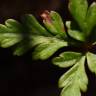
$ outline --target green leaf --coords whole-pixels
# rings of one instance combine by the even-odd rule
[[[51,11],[51,12],[46,11],[40,16],[43,18],[43,22],[46,27],[49,31],[50,32],[55,35],[59,35],[64,38],[67,36],[65,31],[63,22],[60,15],[56,12],[55,11]]]
[[[85,56],[83,56],[76,64],[63,75],[61,77],[59,80],[59,87],[64,89],[62,90],[61,95],[62,96],[81,96],[80,90],[81,91],[85,92],[87,89],[88,79],[86,75],[84,64],[85,64]]]
[[[82,54],[80,53],[68,51],[69,52],[64,52],[60,54],[60,56],[53,59],[53,64],[58,65],[60,67],[69,67],[76,63],[76,61],[77,63],[80,58],[81,58]]]
[[[76,81],[74,81],[71,85],[66,87],[67,88],[63,88],[63,89],[60,96],[81,96],[80,90],[78,86]]]
[[[86,14],[87,14],[88,4],[87,0],[70,0],[69,3],[69,8],[70,12],[79,25],[82,30],[85,31],[85,24],[86,26],[85,22]]]
[[[85,40],[85,36],[82,32],[75,30],[68,30],[68,34],[73,38],[80,41],[84,42],[86,39]]]
[[[46,43],[47,44],[50,43],[50,37],[40,36],[39,35],[30,35],[28,39],[24,40],[18,44],[17,46],[15,46],[15,51],[14,51],[14,55],[18,55],[19,57],[21,55],[28,51],[28,50],[31,49],[32,47],[34,47],[40,44]],[[29,39],[29,40],[28,40]]]
[[[42,42],[44,43],[38,44],[38,45],[35,49],[35,51],[33,53],[33,58],[36,59],[42,59],[43,60],[48,58],[54,54],[57,50],[65,46],[68,46],[67,42],[63,41],[64,40],[59,40],[59,39],[52,37],[54,38],[48,37],[44,37],[42,38],[47,38],[47,40],[45,41]]]
[[[22,34],[23,30],[23,29],[20,23],[15,20],[11,19],[7,19],[9,20],[5,21],[5,25],[1,24],[0,25],[0,43],[1,47],[5,47],[3,48],[9,47],[21,41],[23,37],[24,34]]]
[[[22,43],[18,44],[15,50],[14,54],[17,55],[21,55],[30,49],[30,48],[35,47],[35,49],[33,53],[33,58],[36,59],[46,59],[53,55],[57,50],[63,47],[68,45],[66,41],[65,40],[60,38],[60,36],[56,35],[56,36],[52,34],[43,27],[39,23],[33,15],[30,14],[26,15],[25,15],[22,20],[23,20],[23,25],[24,25],[26,30],[24,31],[28,30],[27,35],[25,39],[27,39],[28,44],[26,43],[24,44],[22,40]],[[58,29],[61,29],[61,26],[64,27],[63,22],[61,22],[61,18],[60,18],[59,14],[58,14],[55,12],[51,12],[52,17],[53,19],[57,18],[58,19],[54,20],[54,24],[57,24],[56,20],[58,20],[58,24],[60,23],[61,25],[59,27],[56,25]]]
[[[33,36],[30,37],[30,38],[32,41],[32,47],[35,46],[36,46],[35,51],[33,53],[33,58],[36,59],[42,59],[43,60],[48,58],[54,54],[57,50],[65,46],[67,46],[67,42],[65,42],[65,41],[58,38],[58,36],[56,36],[48,35],[51,33],[47,34],[42,34],[43,32],[46,33],[47,33],[45,29],[45,32],[44,30],[42,31],[42,27],[41,26],[37,21],[32,15],[28,15],[24,18],[25,20],[23,21],[27,21],[24,23],[26,23],[29,30],[31,29],[32,31]],[[18,50],[14,53],[16,54],[20,53]],[[31,26],[29,26],[30,23]],[[36,28],[35,29],[35,30],[32,29]],[[20,48],[19,50],[21,50]],[[58,15],[57,16],[58,18]]]
[[[65,73],[63,74],[59,80],[59,87],[62,88],[67,86],[68,85],[69,86],[74,80],[75,73],[78,68],[78,65],[75,65]]]
[[[10,47],[13,46],[14,50],[15,50],[13,54],[19,56],[23,54],[32,48],[34,48],[34,52],[32,53],[33,57],[34,60],[39,59],[44,60],[49,58],[50,57],[57,51],[61,48],[64,47],[69,46],[68,48],[70,49],[70,45],[72,49],[72,47],[84,45],[84,50],[87,49],[89,50],[88,46],[86,46],[86,43],[88,43],[87,45],[90,45],[91,42],[93,45],[96,44],[96,38],[95,40],[96,34],[96,29],[95,31],[96,23],[96,5],[95,1],[88,9],[88,5],[87,0],[70,0],[69,3],[69,9],[74,19],[74,20],[66,22],[67,29],[67,32],[65,32],[63,21],[61,17],[57,12],[53,11],[47,12],[49,11],[45,11],[41,16],[43,18],[44,28],[33,15],[29,14],[24,15],[24,17],[22,19],[22,25],[18,22],[16,20],[10,19],[6,20],[5,23],[6,24],[0,24],[0,46],[4,48]],[[63,68],[70,67],[72,67],[64,74],[63,74],[59,80],[59,87],[62,88],[61,96],[81,96],[81,91],[85,92],[87,89],[88,79],[85,70],[85,65],[84,67],[85,61],[87,57],[87,61],[89,69],[96,74],[96,63],[95,58],[96,60],[96,54],[94,54],[90,52],[86,53],[86,58],[84,57],[82,53],[68,51],[62,53],[57,57],[53,59],[53,63],[58,66]]]
[[[56,37],[48,37],[36,35],[32,35],[34,36],[31,36],[31,39],[33,43],[31,44],[34,46],[38,45],[39,44],[44,44],[42,43],[46,44],[45,43],[47,44],[53,42],[51,41],[56,39],[54,38]],[[52,38],[53,38],[54,39],[52,39]],[[57,40],[58,40],[58,39],[57,38]]]
[[[90,52],[87,53],[87,58],[88,66],[91,72],[94,72],[96,75],[96,54],[94,54]]]
[[[42,25],[41,26],[34,16],[30,14],[27,14],[23,16],[22,21],[24,25],[27,29],[29,33],[37,35],[52,36],[51,35]]]
[[[34,16],[30,14],[25,14],[27,15],[24,15],[22,19],[23,25],[25,28],[25,33],[26,31],[25,36],[26,34],[25,38],[23,38],[22,42],[21,42],[17,45],[15,47],[14,55],[18,55],[19,56],[23,54],[29,50],[33,47],[41,43],[46,42],[48,41],[45,39],[40,38],[42,37],[46,38],[47,36],[52,36],[43,26],[39,24],[39,23]],[[45,35],[46,37],[44,37]]]
[[[49,32],[41,25],[39,23],[33,15],[30,14],[26,15],[25,15],[22,20],[23,20],[23,27],[19,22],[15,21],[17,20],[9,19],[5,21],[5,25],[1,24],[0,25],[0,43],[1,47],[8,48],[6,47],[10,47],[14,45],[16,45],[12,48],[15,48],[14,54],[17,55],[21,55],[30,49],[35,46],[36,48],[37,46],[36,51],[37,49],[38,51],[39,45],[42,52],[37,51],[37,53],[35,50],[34,54],[36,52],[35,56],[33,56],[35,57],[33,58],[38,57],[37,59],[46,59],[48,58],[55,53],[58,49],[68,45],[64,40],[60,39],[60,36],[56,35],[56,36],[53,35]],[[61,26],[64,27],[60,17],[58,13],[52,12],[52,15],[51,13],[53,20],[55,16],[55,18],[57,18],[59,24],[60,23],[61,25],[59,27],[57,26],[58,31],[60,28],[61,30]],[[45,46],[44,49],[45,48],[43,51],[42,47]],[[53,24],[57,24],[56,20],[55,22],[54,20],[55,23]],[[40,52],[40,56],[39,58],[39,54]],[[46,47],[46,45],[47,45],[49,46]]]
[[[79,79],[77,79],[79,86],[81,90],[81,91],[85,92],[87,89],[88,81],[87,74],[86,73],[84,63],[85,65],[85,57],[81,58],[82,59],[78,62],[79,66],[79,67],[77,71],[77,78]]]
[[[79,30],[76,30],[76,27],[74,30],[75,24],[70,21],[67,21],[66,23],[67,29],[68,27],[67,31],[70,37],[75,38],[73,39],[78,40],[84,42],[86,40],[86,36],[85,36],[84,32],[80,32]]]
[[[96,3],[94,1],[90,6],[87,13],[86,20],[88,26],[87,27],[87,33],[85,34],[89,35],[92,30],[95,25],[96,27]]]
[[[22,40],[22,42],[21,42],[16,45],[15,45],[13,54],[19,56],[23,55],[25,53],[30,50],[33,46],[33,44],[32,40],[30,40],[24,39],[26,40]]]

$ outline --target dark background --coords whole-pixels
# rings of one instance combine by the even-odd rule
[[[45,61],[33,61],[31,55],[32,50],[31,50],[22,56],[19,57],[15,56],[12,55],[12,51],[11,48],[7,49],[4,49],[0,48],[0,96],[10,95],[11,96],[58,96],[60,91],[60,89],[58,89],[58,81],[59,77],[68,69],[61,69],[51,64],[51,58]],[[68,11],[67,4],[68,4],[68,0],[0,0],[0,23],[4,23],[5,20],[9,18],[13,18],[17,20],[20,20],[20,17],[26,13],[30,13],[34,14],[37,18],[39,21],[40,17],[39,17],[42,12],[47,9],[50,10],[54,10],[58,11],[61,15],[63,19],[63,20],[67,20],[71,18],[71,16]],[[89,82],[88,89],[86,93],[82,93],[82,96],[96,96],[96,91],[95,93],[96,87],[96,78],[94,74],[93,74],[86,68],[87,69],[87,73],[89,78]],[[89,0],[89,4],[90,3],[96,0]]]

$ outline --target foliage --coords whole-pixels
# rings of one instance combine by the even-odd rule
[[[52,61],[54,65],[56,65],[62,68],[70,67],[68,71],[62,75],[60,79],[59,80],[59,87],[62,88],[61,96],[81,96],[81,91],[85,92],[87,90],[88,80],[85,69],[85,62],[87,59],[87,64],[90,71],[95,73],[96,75],[96,55],[92,50],[93,46],[95,46],[96,42],[96,4],[94,1],[89,7],[87,0],[69,0],[69,10],[74,20],[70,21],[66,21],[65,25],[67,29],[65,30],[63,22],[60,16],[57,12],[53,11],[50,12],[46,11],[40,16],[43,18],[43,23],[44,27],[39,23],[33,15],[29,14],[27,14],[23,16],[21,24],[17,21],[12,19],[8,19],[5,23],[4,25],[0,23],[0,46],[4,48],[7,48],[13,46],[15,47],[13,54],[18,56],[24,54],[24,53],[32,48],[35,48],[34,52],[32,52],[32,56],[35,60],[39,59],[43,60],[47,59],[51,56],[57,51],[61,48],[69,46],[82,49],[77,52],[73,51],[69,50],[71,51],[62,52],[58,57],[54,57]]]

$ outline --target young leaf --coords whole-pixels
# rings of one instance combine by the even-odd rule
[[[85,56],[83,56],[70,70],[69,68],[69,72],[68,70],[63,76],[62,75],[59,81],[59,87],[62,87],[60,88],[64,87],[61,93],[61,96],[81,96],[80,90],[84,92],[87,90],[88,79],[87,78],[84,65],[85,61]]]
[[[43,22],[46,27],[51,33],[55,35],[59,35],[64,38],[67,36],[65,32],[64,25],[62,20],[60,16],[57,12],[53,11],[50,12],[46,11],[40,16],[43,18]]]
[[[87,53],[87,58],[88,66],[90,70],[91,71],[95,73],[96,75],[96,54],[94,54],[90,52]]]
[[[70,0],[69,3],[69,8],[70,12],[79,25],[82,30],[85,31],[85,24],[86,26],[85,22],[86,14],[87,14],[88,4],[87,0]]]
[[[81,58],[82,54],[81,53],[73,52],[68,52],[70,51],[62,53],[61,52],[60,56],[53,59],[53,64],[58,65],[60,67],[69,67],[76,63],[76,61],[77,63],[80,58]]]

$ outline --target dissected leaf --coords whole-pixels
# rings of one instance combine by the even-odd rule
[[[61,76],[59,80],[59,87],[62,88],[67,86],[68,85],[69,86],[74,80],[75,73],[78,68],[78,65],[74,65],[74,66]]]
[[[71,82],[73,83],[68,86],[64,88],[63,89],[60,96],[81,96],[81,93],[76,81],[75,79],[74,82]]]
[[[87,53],[87,58],[88,66],[90,70],[91,71],[95,73],[96,75],[96,54],[94,54],[90,52]]]
[[[28,37],[29,39],[30,37],[29,42],[30,43],[29,46],[30,48],[35,46],[36,47],[35,52],[32,53],[34,54],[33,57],[35,59],[46,59],[52,55],[54,53],[60,48],[67,45],[67,43],[63,40],[59,39],[61,40],[57,39],[61,37],[56,36],[54,37],[55,36],[51,34],[49,30],[49,33],[45,28],[40,25],[33,15],[29,14],[30,15],[25,15],[23,18],[23,23],[25,26],[25,28],[27,28],[29,33],[27,34],[29,34]],[[62,29],[62,31],[65,31],[63,30],[64,26],[63,23],[59,15],[60,14],[58,14],[55,12],[51,12],[52,18],[54,19],[54,23],[57,27],[56,28],[60,31],[59,29],[63,28]],[[14,54],[20,55],[20,53],[21,55],[23,51],[20,50],[23,50],[24,46],[21,46],[21,48],[17,47],[17,50],[15,50]],[[59,25],[60,23],[60,26],[57,26],[57,23],[58,22]],[[62,34],[64,32],[61,32],[57,32]],[[30,35],[32,34],[32,36],[29,36]],[[58,45],[56,44],[61,43]],[[25,47],[27,50],[26,46]],[[56,21],[57,19],[58,21]],[[56,17],[56,20],[55,19]]]
[[[78,79],[77,80],[80,88],[84,93],[87,89],[87,87],[88,81],[87,74],[86,73],[84,63],[85,65],[85,59],[84,61],[85,58],[85,57],[80,60],[82,61],[77,63],[80,64],[78,69],[77,72],[77,77]]]
[[[51,37],[47,37],[36,35],[31,35],[33,36],[30,35],[28,39],[24,40],[18,44],[15,48],[14,55],[18,55],[19,56],[23,54],[33,47],[39,45],[37,44],[41,44],[45,43],[47,43],[45,44],[50,43],[50,39],[49,38]]]
[[[70,70],[69,68],[69,72],[68,70],[63,76],[62,75],[59,81],[59,87],[62,87],[60,88],[64,87],[61,93],[61,96],[81,96],[80,93],[81,95],[80,90],[85,92],[87,89],[88,80],[86,74],[84,65],[85,63],[85,56],[83,56]]]
[[[76,45],[77,46],[83,49],[80,45],[84,45],[84,50],[87,51],[91,49],[92,45],[95,45],[96,43],[96,27],[96,4],[94,1],[88,9],[88,4],[87,0],[70,0],[69,3],[69,9],[74,19],[74,20],[66,22],[66,26],[64,30],[64,26],[63,21],[58,13],[54,11],[49,11],[51,12],[45,11],[41,16],[43,19],[44,27],[41,25],[33,15],[29,14],[24,15],[23,19],[22,20],[22,25],[18,22],[16,20],[10,19],[6,20],[4,25],[2,24],[0,24],[0,46],[4,48],[13,46],[13,47],[15,50],[13,54],[19,56],[23,54],[32,48],[34,48],[33,57],[33,59],[39,59],[43,60],[47,59],[51,56],[57,51],[61,48],[63,47],[70,46],[67,48],[74,46],[74,49]],[[81,91],[85,92],[87,89],[88,79],[85,70],[85,65],[84,67],[85,61],[85,56],[83,56],[82,52],[76,52],[69,51],[61,53],[58,57],[57,57],[53,59],[53,63],[58,66],[64,68],[72,66],[71,67],[65,74],[63,74],[59,80],[59,87],[62,88],[61,96],[81,96]],[[88,52],[89,53],[86,52],[87,61],[89,69],[96,74],[96,56],[94,53]]]
[[[15,20],[11,19],[8,19],[5,23],[5,25],[1,24],[0,25],[0,41],[1,47],[5,47],[3,48],[9,47],[21,41],[24,36],[23,32],[22,34],[23,30],[23,29],[20,23]]]
[[[53,59],[53,64],[58,65],[60,67],[67,67],[71,66],[77,62],[79,62],[77,61],[81,58],[82,54],[80,53],[68,51],[68,52],[61,53],[60,56]]]
[[[65,42],[61,40],[54,38],[47,38],[49,39],[49,43],[47,39],[47,41],[42,43],[38,45],[33,53],[33,58],[36,59],[43,59],[41,60],[49,58],[51,56],[59,49],[65,46],[68,46],[67,42]]]

